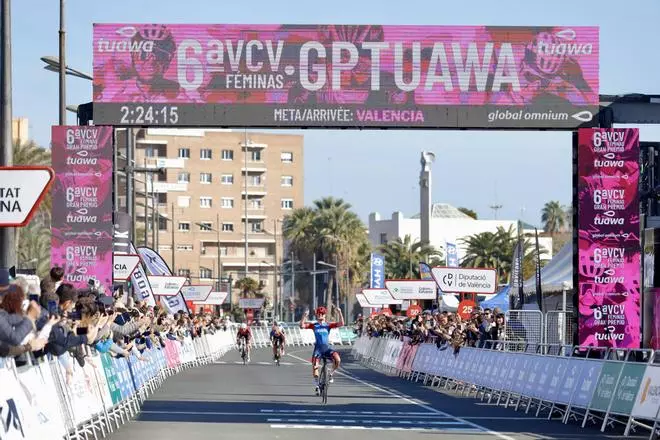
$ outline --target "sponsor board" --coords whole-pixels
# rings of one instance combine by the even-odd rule
[[[181,288],[181,293],[186,301],[199,301],[204,302],[208,297],[213,289],[213,285],[186,285]]]
[[[172,296],[176,296],[187,281],[187,277],[171,276],[149,275],[148,280],[154,295],[167,297]]]
[[[264,303],[265,299],[261,298],[243,298],[239,299],[239,307],[243,309],[261,309]]]
[[[113,279],[117,281],[125,281],[129,279],[134,271],[138,265],[140,261],[140,255],[122,254],[118,254],[114,253],[113,256]]]
[[[0,167],[0,227],[22,227],[27,225],[39,206],[43,198],[47,193],[54,176],[54,171],[49,167],[39,167],[18,166],[14,167]]]
[[[435,280],[441,291],[445,293],[470,293],[493,294],[497,291],[497,278],[495,269],[484,269],[445,267],[433,267],[432,273]]]
[[[437,286],[434,280],[385,280],[385,286],[393,298],[399,300],[409,300],[413,299],[418,300],[435,300],[437,295]]]
[[[228,292],[221,291],[217,292],[210,292],[207,298],[203,301],[194,301],[194,305],[222,305],[228,296]]]
[[[401,305],[403,300],[394,299],[387,289],[363,289],[362,293],[371,305],[379,306],[390,305]]]

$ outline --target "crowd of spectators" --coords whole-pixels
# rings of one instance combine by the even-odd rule
[[[403,339],[411,344],[417,344],[434,341],[440,350],[452,347],[455,353],[459,351],[461,346],[478,347],[487,347],[487,341],[497,341],[505,339],[505,315],[497,307],[493,310],[486,308],[482,309],[475,309],[468,319],[464,319],[457,313],[442,311],[425,311],[412,318],[397,316],[388,316],[380,314],[370,318],[359,317],[356,323],[356,329],[358,335],[367,334],[370,338],[375,337],[390,336]]]
[[[76,289],[73,285],[62,282],[64,271],[58,267],[53,267],[48,276],[37,285],[20,276],[12,280],[8,271],[0,270],[0,357],[13,357],[19,366],[26,363],[29,357],[39,358],[53,355],[69,366],[70,373],[73,359],[84,367],[86,357],[94,351],[118,357],[127,357],[134,355],[141,360],[145,359],[141,354],[148,349],[162,349],[166,339],[182,341],[187,336],[194,338],[224,330],[226,325],[219,317],[206,314],[168,313],[164,308],[149,306],[143,302],[135,302],[130,298],[123,302],[123,293],[120,289],[107,296],[101,287],[92,282],[86,289]]]

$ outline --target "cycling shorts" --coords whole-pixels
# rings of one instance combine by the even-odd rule
[[[314,358],[312,359],[321,359],[324,357],[328,359],[332,359],[332,357],[336,351],[332,347],[328,345],[320,346],[315,345],[314,348],[312,357]]]

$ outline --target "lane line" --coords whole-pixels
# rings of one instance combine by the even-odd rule
[[[373,411],[357,411],[353,410],[349,411],[320,410],[282,410],[264,409],[260,409],[260,412],[265,413],[275,413],[279,414],[286,413],[308,413],[319,414],[323,413],[334,414],[348,414],[355,415],[353,414],[372,415],[394,415],[417,416],[436,417],[436,414],[431,414],[428,412],[395,412]],[[529,417],[533,419],[535,417]]]
[[[430,412],[440,415],[446,416],[462,422],[476,429],[503,440],[515,440],[514,438],[499,432],[492,430],[470,421],[438,410],[413,399],[391,391],[376,385],[369,383],[341,370],[334,372],[369,387],[380,391],[397,398],[425,409]],[[287,355],[304,362],[311,364],[311,362],[287,352]]]
[[[440,433],[447,432],[482,434],[484,434],[483,430],[472,428],[453,428],[449,427],[445,428],[431,428],[409,427],[381,427],[377,426],[373,427],[341,425],[315,425],[293,424],[289,425],[283,424],[271,424],[269,428],[278,429],[302,429],[309,430],[313,429],[322,430],[332,429],[365,430],[392,431],[423,431]]]

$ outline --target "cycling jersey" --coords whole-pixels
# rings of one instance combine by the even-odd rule
[[[340,327],[338,322],[333,322],[330,323],[326,322],[322,323],[316,322],[318,323],[307,323],[304,329],[311,329],[314,331],[315,339],[315,346],[320,347],[329,345],[329,337],[330,329],[336,328]]]
[[[241,339],[239,338],[251,339],[251,332],[249,328],[245,330],[240,329],[238,332],[237,337],[237,338]]]
[[[275,331],[271,331],[270,336],[270,338],[278,339],[282,341],[285,339],[284,333],[283,332],[277,333]]]

